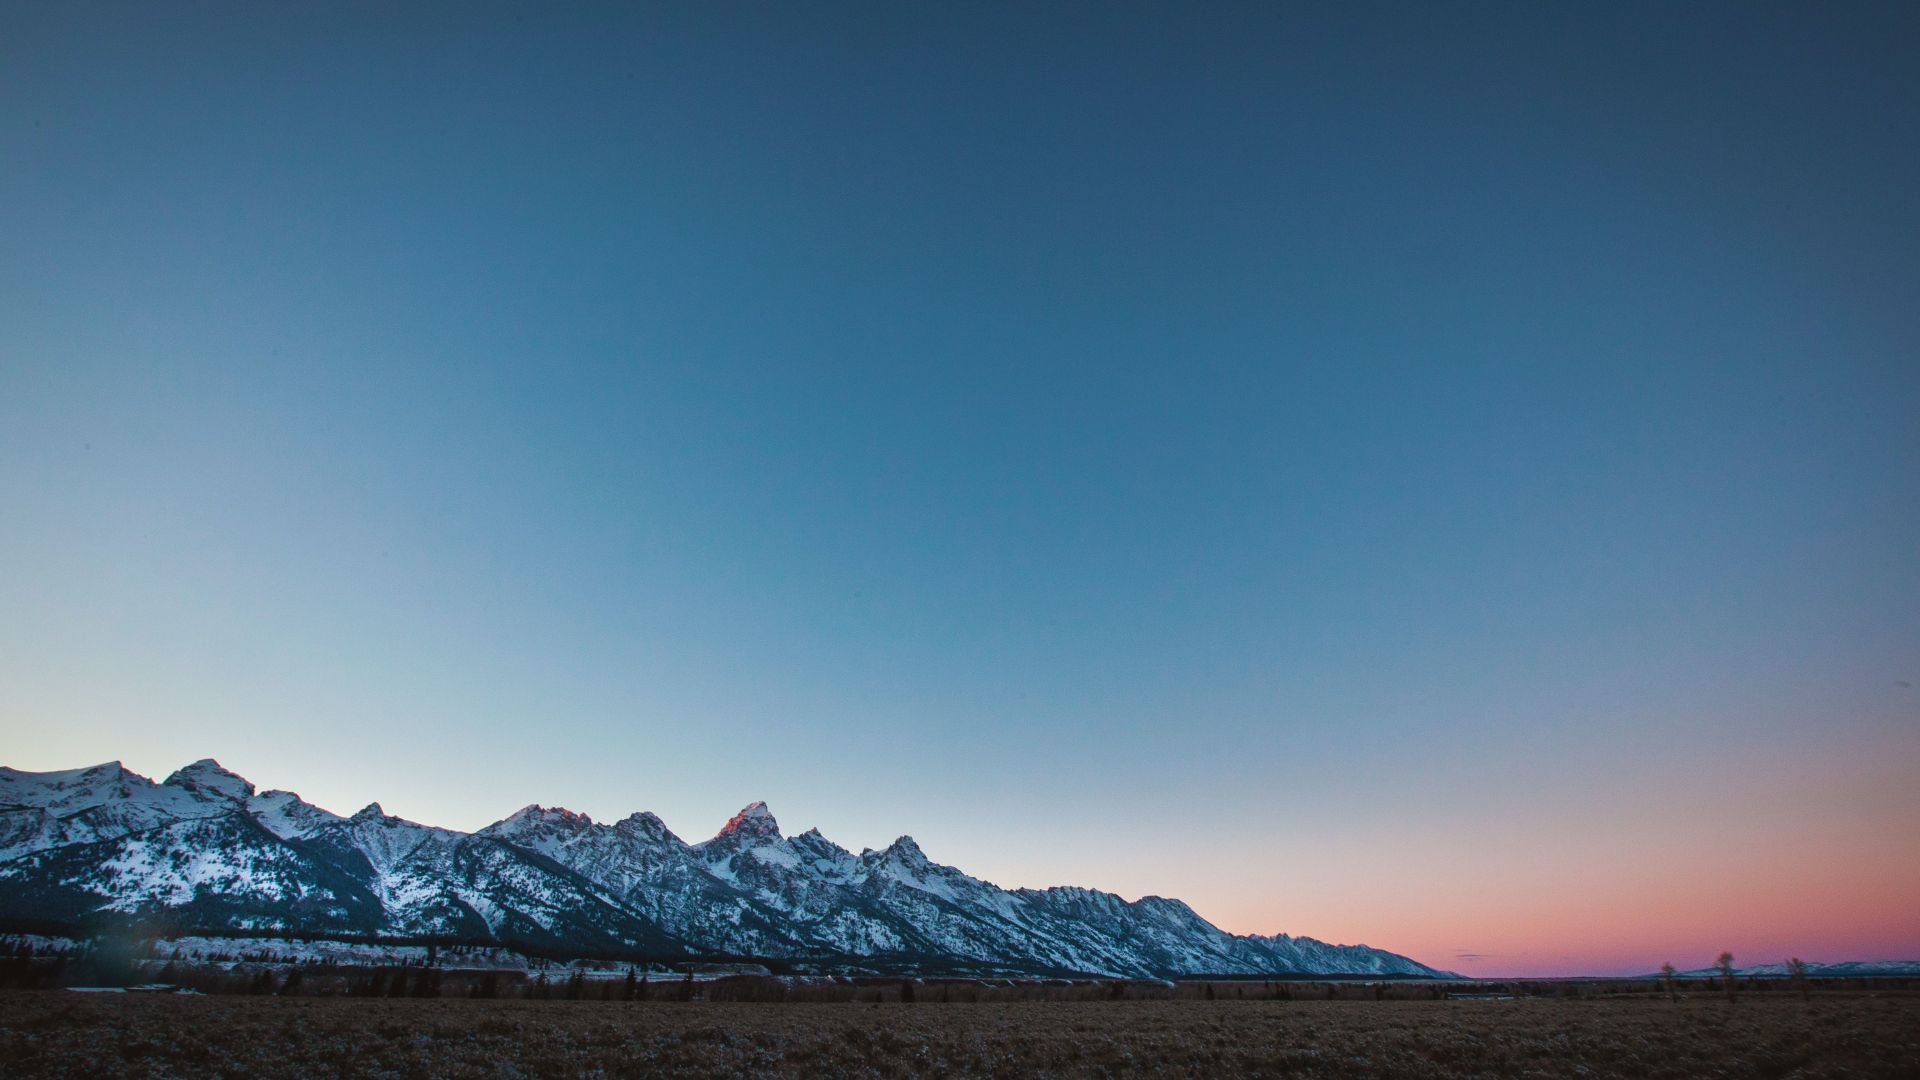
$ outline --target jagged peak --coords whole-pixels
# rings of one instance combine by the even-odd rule
[[[680,839],[670,830],[658,815],[650,811],[640,811],[629,815],[615,824],[614,828],[622,833],[643,835],[655,839],[662,839],[680,843]]]
[[[231,799],[245,799],[254,795],[256,789],[252,783],[221,766],[214,758],[203,758],[177,770],[164,781],[164,785],[191,789]]]
[[[526,806],[483,830],[489,832],[512,826],[526,826],[555,825],[579,828],[593,825],[593,820],[589,815],[562,807],[548,807],[535,803]]]
[[[381,803],[376,801],[368,804],[345,820],[350,823],[373,823],[388,828],[430,833],[453,837],[479,835],[418,822],[386,811]]]
[[[902,835],[883,849],[864,848],[860,857],[863,863],[872,864],[899,863],[917,867],[934,865],[914,839],[908,835]]]
[[[816,826],[790,839],[790,842],[800,847],[813,851],[837,855],[846,855],[851,854],[845,848],[825,836]]]
[[[777,821],[764,801],[755,801],[742,809],[723,826],[716,838],[739,834],[754,837],[780,837]]]
[[[1020,889],[1016,892],[1048,902],[1073,904],[1092,907],[1103,910],[1117,910],[1130,906],[1116,894],[1086,887],[1085,886],[1051,886],[1044,889]]]

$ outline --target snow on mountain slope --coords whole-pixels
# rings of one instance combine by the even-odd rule
[[[248,812],[268,830],[285,839],[301,838],[323,827],[345,820],[336,815],[305,802],[295,793],[276,790],[255,795],[247,801]]]
[[[870,969],[1138,976],[1299,973],[1440,974],[1403,957],[1362,946],[1333,946],[1306,937],[1228,935],[1179,901],[1150,896],[1131,902],[1109,893],[1075,887],[1006,890],[931,859],[910,836],[856,855],[813,830],[788,838],[764,802],[745,806],[711,840],[687,845],[651,813],[638,813],[608,825],[567,809],[529,806],[471,835],[389,816],[377,803],[342,818],[282,790],[256,794],[253,785],[207,758],[157,784],[114,763],[53,774],[0,769],[0,916],[60,921],[166,913],[175,924],[227,929],[308,929],[534,945],[550,949],[667,956],[697,953],[859,963]]]
[[[177,770],[164,781],[162,786],[185,792],[196,801],[209,806],[242,802],[254,795],[255,789],[252,783],[220,766],[213,758],[199,760]]]
[[[788,955],[803,950],[802,943],[784,928],[779,914],[715,876],[701,858],[651,813],[634,814],[611,826],[593,822],[589,816],[562,809],[529,806],[475,834],[548,857],[605,891],[613,900],[647,917],[667,933],[716,951],[745,955]]]
[[[238,812],[216,817],[190,817],[133,834],[35,852],[0,865],[0,911],[31,918],[60,919],[77,910],[137,915],[167,912],[169,917],[227,929],[375,929],[379,919],[378,903],[357,883],[311,851],[289,844]]]
[[[0,862],[39,850],[118,837],[177,820],[227,814],[252,794],[252,786],[207,758],[179,770],[162,785],[125,768],[117,761],[82,769],[35,773],[0,767]]]
[[[1243,963],[1266,967],[1270,970],[1307,972],[1338,971],[1350,973],[1407,976],[1424,976],[1431,970],[1407,958],[1363,945],[1333,945],[1309,937],[1280,934],[1269,936],[1251,935],[1237,939],[1235,955],[1244,958]]]
[[[1877,961],[1856,961],[1832,963],[1810,963],[1806,965],[1808,975],[1824,977],[1867,976],[1920,976],[1920,960],[1881,960]],[[1749,974],[1787,974],[1787,965],[1783,962],[1744,969]]]
[[[1882,960],[1830,963],[1807,962],[1805,966],[1807,975],[1824,978],[1857,977],[1920,976],[1920,960]],[[1787,963],[1783,961],[1734,968],[1735,974],[1741,977],[1784,977],[1791,974]],[[1710,978],[1720,976],[1718,968],[1700,968],[1676,973],[1679,978]],[[1658,973],[1644,976],[1648,978],[1659,978]]]
[[[789,931],[815,951],[857,956],[910,952],[941,955],[940,945],[917,931],[911,921],[875,901],[866,888],[867,864],[812,830],[798,838],[786,839],[765,803],[753,803],[730,820],[713,839],[689,848],[711,875],[777,913]]]
[[[847,881],[859,872],[860,862],[851,852],[828,839],[816,828],[789,839],[788,844],[798,860],[799,867],[815,878],[826,881]]]
[[[572,944],[612,950],[631,949],[671,953],[685,952],[683,945],[643,914],[630,909],[600,887],[569,870],[546,853],[504,842],[497,835],[464,833],[419,824],[384,813],[379,804],[371,804],[351,817],[309,832],[305,842],[333,853],[337,863],[363,873],[367,888],[377,896],[386,914],[384,928],[390,933],[536,942],[548,946]]]

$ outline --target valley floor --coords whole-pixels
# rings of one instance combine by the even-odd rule
[[[1753,996],[1740,1001],[1639,999],[1412,1002],[1042,1002],[1011,1004],[792,1004],[439,1000],[95,994],[42,990],[0,992],[0,1071],[10,1077],[192,1076],[309,1077],[843,1076],[1103,1076],[1119,1074],[1322,1077],[1908,1077],[1920,1075],[1920,996],[1839,995],[1803,1000]]]

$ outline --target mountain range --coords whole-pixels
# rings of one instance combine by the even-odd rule
[[[1219,929],[1178,900],[1149,896],[1133,901],[1087,888],[1003,889],[928,858],[910,836],[855,854],[813,830],[788,837],[762,802],[746,806],[711,839],[689,845],[646,811],[607,825],[566,809],[529,806],[472,834],[428,826],[386,814],[376,802],[344,818],[285,791],[265,791],[205,758],[157,783],[114,762],[83,769],[35,773],[0,767],[0,917],[6,924],[76,927],[132,923],[179,932],[353,937],[505,945],[553,954],[653,958],[752,957],[847,971],[1057,976],[1174,977],[1185,975],[1333,974],[1444,977],[1448,974],[1387,951],[1286,935],[1234,935]]]
[[[1920,961],[1881,960],[1877,961],[1851,961],[1831,963],[1806,962],[1804,971],[1809,977],[1830,978],[1855,977],[1920,976]],[[1733,968],[1734,974],[1739,977],[1777,978],[1791,976],[1791,969],[1785,961]],[[1720,975],[1719,968],[1708,967],[1675,972],[1677,978],[1714,978]],[[1646,978],[1659,978],[1659,973],[1652,973]]]

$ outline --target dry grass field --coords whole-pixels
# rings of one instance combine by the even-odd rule
[[[1668,1002],[1660,999],[1401,1002],[1145,1001],[990,1004],[797,1004],[440,1000],[90,994],[47,990],[0,992],[0,1075],[11,1077],[334,1077],[821,1076],[856,1077],[1195,1075],[1293,1077],[1920,1077],[1920,997],[1860,995]]]

